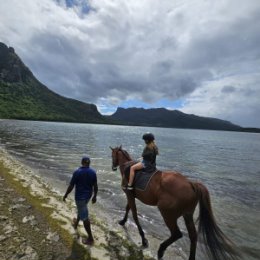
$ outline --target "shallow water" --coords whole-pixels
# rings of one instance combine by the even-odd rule
[[[108,147],[121,145],[136,159],[140,157],[143,147],[143,143],[141,137],[144,132],[150,131],[154,133],[160,150],[160,155],[157,160],[158,169],[174,169],[193,179],[203,182],[208,188],[211,194],[214,213],[221,228],[239,247],[244,254],[242,259],[255,260],[260,258],[260,250],[259,246],[260,236],[257,229],[260,225],[260,134],[216,131],[173,129],[119,126],[84,124],[55,123],[51,122],[38,122],[7,120],[0,120],[0,146],[21,161],[35,169],[35,173],[53,179],[54,183],[61,189],[65,189],[72,173],[79,165],[81,157],[86,154],[92,158],[92,166],[97,170],[99,185],[99,203],[111,219],[116,220],[122,216],[126,201],[120,189],[120,173],[111,171],[111,151]],[[139,216],[146,233],[161,240],[166,239],[169,235],[168,229],[164,227],[162,219],[156,208],[148,207],[138,202]],[[175,244],[188,254],[188,241],[182,219],[180,225],[186,237]]]

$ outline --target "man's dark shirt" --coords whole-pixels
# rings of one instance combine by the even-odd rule
[[[75,193],[75,200],[88,200],[91,198],[93,191],[93,186],[97,181],[96,173],[95,170],[89,167],[80,167],[74,172],[72,178],[70,182],[70,185],[74,186],[75,185],[76,186]]]

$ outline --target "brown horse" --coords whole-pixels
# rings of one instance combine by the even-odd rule
[[[189,260],[195,260],[198,235],[194,224],[193,215],[198,202],[200,207],[199,214],[199,233],[202,232],[204,242],[209,259],[218,260],[233,260],[238,259],[232,244],[223,233],[217,224],[213,215],[209,194],[207,188],[201,183],[191,181],[179,173],[173,171],[169,172],[158,171],[153,177],[145,191],[125,191],[127,198],[125,217],[118,223],[123,226],[127,221],[129,210],[131,209],[134,220],[137,226],[142,239],[142,244],[145,248],[148,244],[138,219],[135,201],[135,197],[145,204],[153,206],[157,206],[166,224],[170,231],[171,235],[168,239],[161,243],[158,252],[158,259],[163,259],[164,252],[168,246],[183,236],[177,224],[178,217],[183,217],[187,228],[190,240],[190,253]],[[124,174],[125,168],[132,160],[129,154],[121,146],[114,148],[110,147],[112,150],[112,169],[115,171],[119,165],[122,178],[122,187],[127,184]]]

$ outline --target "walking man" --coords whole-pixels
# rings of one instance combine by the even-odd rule
[[[75,185],[75,201],[77,208],[77,219],[73,219],[73,225],[76,230],[80,220],[82,220],[86,231],[88,235],[87,239],[82,241],[84,244],[91,245],[94,243],[94,239],[92,235],[91,229],[91,225],[89,219],[89,214],[87,205],[92,196],[92,203],[96,203],[96,198],[98,190],[97,179],[95,170],[89,167],[90,165],[90,158],[85,156],[81,161],[82,166],[80,167],[74,172],[69,185],[65,194],[63,197],[63,201],[65,202],[68,195],[73,189]],[[94,190],[94,195],[92,194]]]

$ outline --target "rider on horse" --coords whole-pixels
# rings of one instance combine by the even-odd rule
[[[136,169],[137,170],[139,170],[144,169],[150,167],[156,167],[156,156],[159,154],[158,149],[154,141],[155,139],[153,134],[151,133],[146,133],[142,137],[146,144],[142,154],[143,159],[142,162],[139,162],[131,166],[130,171],[129,181],[127,186],[126,189],[129,190],[133,190],[133,183]]]

